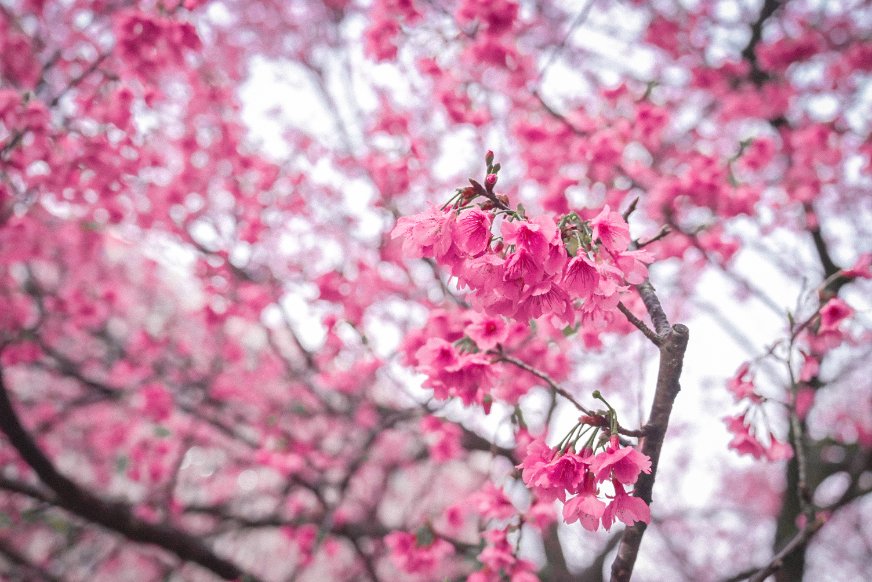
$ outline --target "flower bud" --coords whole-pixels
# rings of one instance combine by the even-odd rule
[[[488,189],[492,189],[496,184],[498,178],[496,174],[488,174],[485,180],[485,184]]]
[[[493,163],[494,157],[494,153],[492,150],[488,150],[485,156],[485,161],[488,167],[490,167]]]

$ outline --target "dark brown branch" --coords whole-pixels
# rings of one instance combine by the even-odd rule
[[[651,341],[658,346],[661,344],[662,339],[642,321],[638,318],[621,302],[618,303],[618,308],[633,325],[638,329]]]
[[[648,239],[640,242],[636,242],[635,248],[641,249],[662,239],[669,235],[673,230],[667,225],[663,225],[655,235]]]
[[[663,336],[670,333],[670,327],[669,322],[657,296],[655,290],[648,279],[636,287],[648,312],[658,336]]]
[[[0,427],[23,460],[31,467],[41,480],[56,496],[54,503],[73,514],[123,535],[131,541],[155,545],[169,551],[183,560],[196,563],[225,579],[245,578],[249,580],[257,580],[252,575],[244,572],[231,562],[216,555],[197,538],[167,525],[149,523],[137,518],[126,504],[104,500],[83,489],[59,472],[22,425],[10,401],[3,376],[0,369]]]
[[[656,389],[648,421],[645,427],[645,437],[640,441],[641,451],[651,459],[651,474],[641,474],[635,486],[634,494],[650,506],[652,500],[653,487],[658,469],[659,459],[673,404],[680,389],[679,381],[689,337],[689,330],[684,324],[676,324],[670,328],[652,287],[646,282],[639,286],[647,307],[659,329],[664,321],[667,327],[665,333],[660,333],[662,341],[660,348],[660,364]],[[647,524],[637,521],[633,526],[626,529],[621,540],[617,555],[612,565],[611,582],[629,582]]]
[[[756,48],[762,39],[763,28],[766,22],[786,0],[765,0],[758,18],[751,24],[751,35],[748,42],[741,52],[741,57],[751,65],[750,79],[755,85],[760,86],[769,78],[767,73],[760,68],[756,53]]]
[[[514,464],[519,462],[513,450],[496,444],[486,438],[471,430],[458,424],[462,431],[461,442],[461,446],[465,449],[470,451],[475,450],[483,451],[502,456],[510,461]]]
[[[817,255],[824,272],[824,278],[827,282],[825,286],[822,290],[822,294],[824,299],[837,295],[842,286],[849,282],[848,278],[839,275],[841,267],[836,264],[829,252],[829,248],[819,225],[809,228],[808,230],[812,237]],[[814,212],[814,209],[809,205],[805,205],[806,212]]]
[[[637,195],[632,201],[628,207],[622,214],[622,216],[625,222],[628,222],[629,218],[636,209],[640,199]]]

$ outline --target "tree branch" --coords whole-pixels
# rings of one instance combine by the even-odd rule
[[[561,387],[549,376],[545,373],[529,365],[524,362],[506,354],[500,353],[498,361],[510,363],[521,369],[526,371],[542,380],[556,393],[564,397],[576,407],[580,411],[592,416],[594,412],[586,408],[577,401],[574,397]]]
[[[741,52],[742,58],[750,64],[751,68],[750,79],[755,85],[760,86],[769,78],[768,74],[760,68],[756,53],[756,47],[762,39],[763,28],[765,23],[786,0],[765,0],[758,18],[751,24],[751,35],[748,42]]]
[[[661,345],[662,341],[660,337],[653,331],[642,321],[638,318],[620,301],[618,304],[618,309],[623,313],[630,323],[634,325],[638,329],[653,343],[658,346]]]
[[[668,319],[661,305],[654,288],[651,284],[649,279],[647,279],[636,287],[649,314],[658,336],[668,335],[670,332],[670,327]]]
[[[123,535],[131,541],[156,545],[174,554],[183,560],[196,563],[225,579],[231,580],[241,578],[256,580],[254,576],[243,571],[231,562],[216,555],[197,538],[167,525],[148,523],[136,517],[127,505],[119,502],[105,501],[85,490],[59,472],[22,425],[16,414],[9,398],[3,375],[0,369],[0,428],[25,462],[34,470],[44,484],[57,496],[53,503],[80,517]]]
[[[824,525],[825,520],[820,517],[813,522],[809,524],[801,530],[777,553],[776,553],[766,565],[758,568],[754,568],[740,573],[725,580],[724,582],[739,582],[746,579],[750,582],[762,582],[769,576],[779,570],[782,566],[786,558],[795,551],[805,546],[819,529]]]
[[[641,451],[651,459],[651,474],[641,474],[635,486],[634,495],[642,499],[647,504],[651,505],[653,487],[659,464],[659,458],[674,401],[680,389],[679,381],[689,337],[689,330],[684,324],[677,324],[671,327],[650,284],[647,281],[638,287],[662,340],[660,347],[660,364],[656,389],[648,421],[645,426],[645,436],[641,441]],[[621,540],[617,555],[612,565],[611,582],[629,582],[647,524],[637,521],[633,526],[626,529]],[[665,326],[665,332],[661,332],[662,326]]]

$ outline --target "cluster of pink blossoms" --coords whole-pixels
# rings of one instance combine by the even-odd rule
[[[536,574],[536,565],[530,561],[518,558],[514,549],[508,539],[508,529],[487,530],[484,534],[487,545],[477,557],[484,567],[480,570],[473,573],[467,578],[467,582],[501,582],[507,578],[512,582],[535,582],[539,580]]]
[[[436,570],[437,566],[454,554],[454,547],[448,542],[437,537],[431,540],[422,540],[413,533],[399,531],[395,531],[385,536],[384,540],[395,566],[401,571],[410,574],[418,574],[426,576]]]
[[[571,449],[551,448],[541,438],[534,441],[527,447],[527,455],[518,467],[522,470],[522,479],[540,500],[552,501],[559,498],[564,503],[563,514],[566,523],[580,522],[585,529],[596,531],[601,524],[608,531],[617,519],[630,526],[637,521],[650,522],[650,509],[642,499],[627,493],[626,486],[635,484],[640,474],[651,472],[651,460],[633,447],[621,447],[618,437],[613,435],[604,450],[596,454],[590,446],[586,446],[578,453]],[[615,492],[607,504],[600,499],[600,485],[609,480]]]
[[[534,333],[526,323],[505,321],[502,317],[489,316],[462,309],[433,310],[424,328],[408,334],[402,347],[406,363],[427,376],[424,386],[433,390],[435,398],[443,400],[457,396],[467,406],[475,404],[483,406],[486,411],[494,400],[514,404],[542,381],[538,378],[500,361],[500,354],[509,354],[526,362],[533,362],[538,369],[559,381],[566,377],[568,366],[564,345],[567,340],[560,329],[542,321]]]
[[[472,290],[466,297],[476,309],[493,316],[501,315],[523,321],[549,316],[566,325],[574,323],[577,309],[585,321],[601,322],[614,311],[627,285],[644,282],[651,257],[645,250],[629,250],[631,240],[627,224],[623,217],[606,206],[593,218],[586,220],[573,211],[556,219],[547,215],[528,218],[520,207],[516,210],[509,208],[504,197],[494,193],[498,168],[488,163],[489,172],[484,187],[478,184],[458,191],[453,202],[441,208],[432,207],[421,213],[399,219],[392,236],[403,240],[404,253],[410,257],[426,257],[434,259],[456,277],[459,287]]]

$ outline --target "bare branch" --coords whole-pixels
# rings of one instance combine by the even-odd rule
[[[657,296],[654,288],[647,278],[645,281],[636,287],[651,318],[658,336],[663,336],[670,333],[670,324]]]
[[[656,234],[649,239],[639,242],[637,241],[634,246],[639,249],[643,248],[657,241],[661,240],[670,234],[673,230],[667,225],[662,225],[657,234]]]
[[[669,328],[667,323],[666,333],[661,333],[662,342],[660,346],[660,365],[656,390],[648,421],[645,426],[645,436],[640,442],[642,452],[651,459],[651,474],[641,474],[635,486],[634,494],[650,506],[652,499],[653,487],[658,469],[659,459],[673,404],[680,389],[679,381],[683,365],[683,361],[689,338],[689,330],[684,324],[677,324]],[[629,582],[647,524],[643,522],[637,522],[625,530],[612,569],[611,582]],[[646,282],[639,286],[641,293],[644,288],[643,300],[648,296],[646,303],[655,323],[667,321],[651,285]]]
[[[741,52],[741,57],[750,64],[751,68],[750,78],[755,85],[760,86],[768,77],[767,73],[760,69],[758,60],[755,51],[756,47],[762,39],[763,28],[765,23],[786,0],[765,0],[758,18],[751,24],[751,35],[747,44]]]
[[[618,308],[633,325],[638,329],[653,343],[659,347],[663,340],[642,321],[638,318],[621,302],[618,303]]]
[[[586,414],[591,415],[596,414],[582,405],[568,392],[547,374],[529,365],[524,362],[506,354],[499,353],[499,361],[510,363],[521,369],[526,371],[535,376],[541,379],[556,393],[564,397],[578,409]]]
[[[197,563],[221,577],[230,580],[245,577],[250,580],[257,580],[254,576],[243,571],[233,563],[215,554],[197,538],[165,524],[151,524],[136,517],[126,504],[106,501],[82,488],[59,472],[22,425],[10,401],[1,370],[0,371],[0,427],[21,457],[36,473],[44,484],[53,491],[56,497],[52,502],[78,516],[121,534],[131,541],[155,545],[171,552],[183,560]]]
[[[747,570],[724,580],[724,582],[739,582],[746,579],[750,582],[762,582],[769,576],[779,570],[782,566],[786,558],[794,552],[804,547],[821,527],[825,524],[825,520],[819,517],[801,530],[777,553],[773,556],[769,562],[764,566]]]

